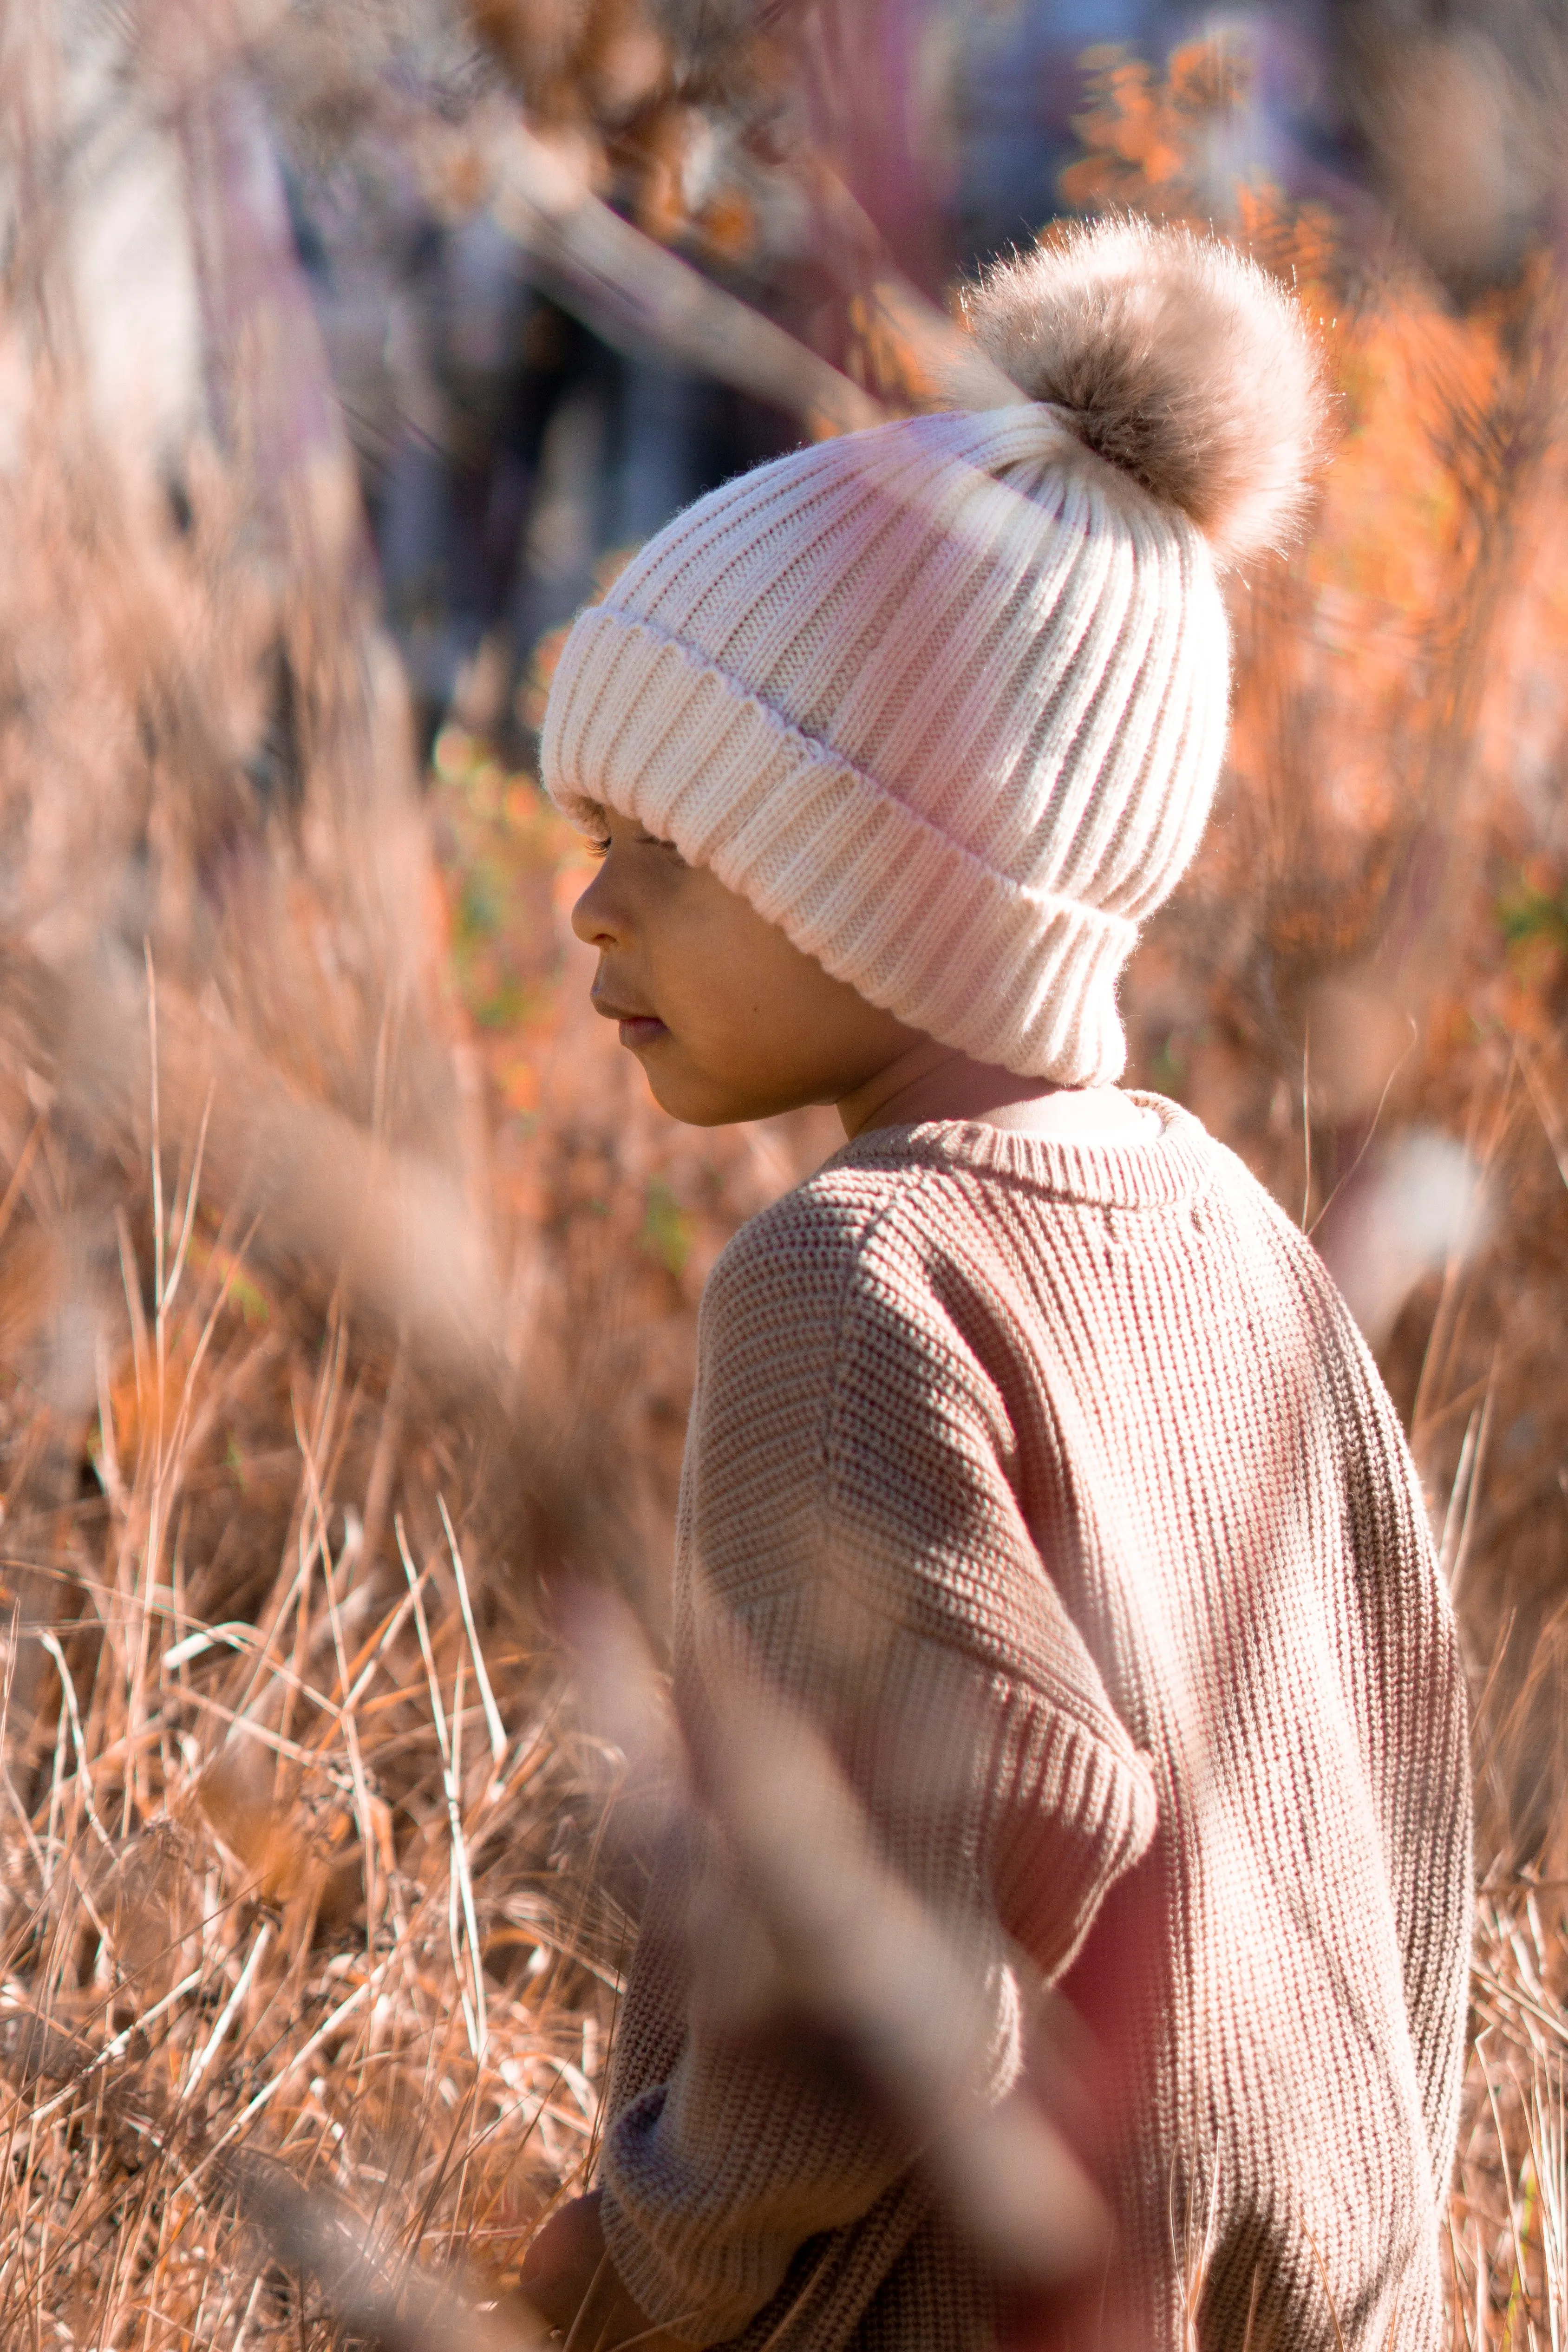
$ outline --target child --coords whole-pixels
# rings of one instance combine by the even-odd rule
[[[903,421],[789,456],[711,494],[668,527],[574,630],[552,686],[543,751],[549,790],[605,849],[574,922],[601,956],[594,996],[674,1117],[705,1125],[836,1101],[847,1148],[734,1238],[706,1287],[679,1532],[675,1697],[695,1747],[734,1659],[816,1738],[859,1809],[799,1790],[826,1869],[860,1844],[946,1937],[986,2019],[973,2065],[977,2098],[1005,2100],[1050,2018],[1081,2020],[1092,2110],[1073,2129],[1104,2193],[1114,2234],[1087,2288],[1035,2306],[1028,2343],[1434,2352],[1442,2340],[1437,2232],[1453,2140],[1467,1975],[1469,1803],[1461,1671],[1414,1472],[1375,1370],[1313,1252],[1239,1163],[1173,1104],[1122,1092],[1117,974],[1198,844],[1224,751],[1229,640],[1216,575],[1295,520],[1321,414],[1317,367],[1294,309],[1277,285],[1217,245],[1124,221],[1084,230],[998,270],[973,303],[975,332],[1025,396],[1014,407]],[[574,2341],[953,2352],[997,2340],[1007,2281],[929,2160],[944,2122],[889,2099],[875,2055],[837,2043],[782,1990],[734,1991],[745,1940],[721,1931],[722,1837],[671,1845],[631,1966],[598,2195],[566,2210],[532,2250],[523,2286]]]

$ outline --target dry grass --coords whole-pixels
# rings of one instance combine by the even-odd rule
[[[236,206],[232,179],[256,133],[231,93],[197,91],[184,153],[191,205],[168,203],[169,135],[142,100],[100,110],[57,73],[46,20],[16,13],[0,31],[15,241],[6,278],[0,815],[6,843],[0,1043],[0,1454],[4,1459],[5,1677],[0,2342],[141,2347],[323,2340],[299,2223],[346,2190],[375,2263],[503,2272],[552,2197],[588,2158],[626,1921],[594,1857],[614,1765],[566,1718],[537,1602],[574,1545],[612,1568],[629,1549],[525,1400],[484,1202],[486,1138],[464,1076],[399,680],[375,625],[354,488],[280,214]],[[135,218],[163,272],[81,282],[99,205]],[[163,337],[150,385],[121,366],[106,408],[102,369],[140,341],[125,301],[150,305]],[[212,366],[181,374],[184,304],[199,304]]]
[[[274,1333],[275,1306],[222,1254],[201,1249],[174,1194],[164,1274],[145,1315],[133,1257],[123,1357],[107,1353],[95,1498],[55,1515],[62,1604],[33,1642],[17,1612],[8,1644],[4,1847],[6,2099],[0,2337],[141,2346],[228,2342],[244,2316],[249,2341],[305,2340],[298,2285],[267,2269],[237,2217],[236,2151],[268,2148],[302,2185],[348,2186],[389,2246],[442,2268],[459,2252],[500,2271],[559,2184],[575,2179],[589,2155],[625,1924],[588,1866],[612,1765],[566,1721],[537,1627],[521,1603],[497,1607],[484,1559],[467,1560],[451,1516],[464,1502],[438,1427],[409,1428],[395,1402],[351,1381],[349,1333],[335,1317],[315,1349]],[[389,1543],[369,1533],[390,1507]]]

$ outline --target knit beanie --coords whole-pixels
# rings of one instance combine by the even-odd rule
[[[1219,772],[1227,723],[1229,639],[1218,572],[1281,539],[1297,520],[1322,414],[1320,370],[1297,306],[1277,282],[1222,244],[1131,219],[1079,228],[992,272],[969,306],[973,333],[1022,396],[1012,406],[903,419],[792,453],[706,495],[660,531],[571,631],[552,681],[542,740],[543,781],[560,807],[590,828],[610,806],[710,869],[831,973],[906,1024],[985,1062],[1072,1086],[1114,1081],[1126,1061],[1115,984],[1143,920],[1173,887],[1198,844]]]

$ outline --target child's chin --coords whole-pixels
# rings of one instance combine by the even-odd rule
[[[755,1108],[739,1095],[711,1082],[664,1066],[653,1069],[644,1063],[644,1074],[654,1099],[664,1111],[679,1122],[704,1129],[741,1122],[759,1116]]]
[[[650,1084],[650,1090],[661,1108],[680,1123],[706,1129],[738,1123],[754,1115],[743,1108],[731,1108],[705,1099],[679,1095],[668,1095]]]

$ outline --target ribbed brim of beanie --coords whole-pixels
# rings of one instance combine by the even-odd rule
[[[788,457],[729,484],[677,518],[573,628],[552,684],[543,745],[544,780],[561,807],[589,826],[605,805],[632,816],[743,897],[829,971],[904,1022],[986,1062],[1070,1085],[1110,1082],[1126,1061],[1115,986],[1144,915],[1173,885],[1203,830],[1224,743],[1228,669],[1226,625],[1208,552],[1194,529],[1088,454],[1047,408],[906,420]]]

